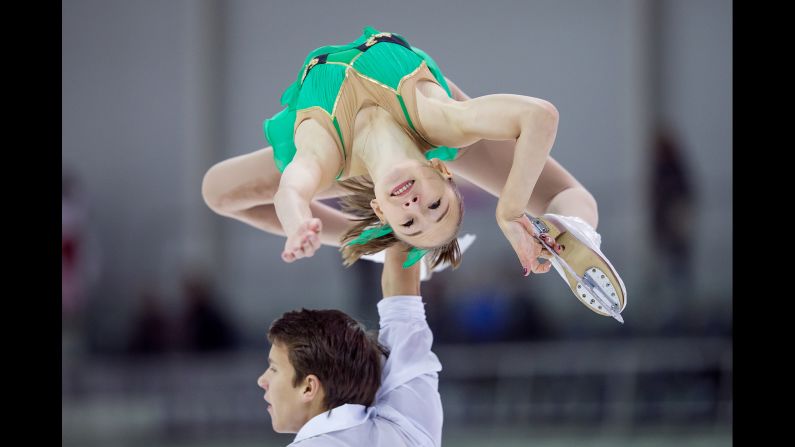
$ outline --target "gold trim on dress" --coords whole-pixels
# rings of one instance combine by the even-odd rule
[[[396,94],[397,94],[397,90],[396,90],[391,87],[365,75],[361,73],[357,70],[354,67],[353,69],[356,75],[366,80],[381,86]]]
[[[366,52],[361,51],[349,61],[348,65],[352,67],[357,59],[365,53]]]
[[[332,128],[334,128],[334,117],[327,112],[322,106],[310,106],[297,111],[296,118],[293,130],[293,134],[295,134],[297,127],[307,119],[313,119],[312,116],[308,116],[312,109],[318,109],[327,115],[331,123]],[[344,143],[341,136],[337,133],[335,128],[335,131],[330,133],[337,144],[339,149],[342,153],[342,167],[341,172],[345,170],[346,165],[347,155],[345,151]],[[298,115],[301,114],[301,119],[299,123]],[[296,151],[298,149],[296,145]],[[327,131],[329,130],[324,127]]]
[[[322,111],[333,120],[333,116],[329,114],[329,112],[325,110],[322,106],[309,106],[311,107],[306,107],[296,111],[297,114],[300,113],[310,110],[315,109],[319,109]],[[297,128],[297,125],[295,125],[295,128]]]
[[[316,57],[310,61],[304,69],[304,72],[301,79],[301,84],[303,84],[309,70],[319,62],[319,59]]]
[[[398,84],[396,91],[398,94],[404,81],[411,77],[415,75],[425,66],[427,66],[426,62],[423,60],[417,68],[408,74],[402,77]]]
[[[346,68],[344,78],[339,87],[333,106],[331,115],[332,119],[336,116],[336,109],[344,87],[345,87],[345,83],[348,79],[348,73],[353,68],[349,66]],[[345,63],[341,65],[346,65]]]
[[[370,36],[367,40],[365,44],[366,47],[370,47],[376,43],[378,42],[375,40],[381,37],[391,37],[392,35],[391,33],[387,32],[383,32],[381,33],[375,34]]]

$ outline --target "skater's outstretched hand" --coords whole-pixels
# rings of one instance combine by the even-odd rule
[[[321,245],[319,236],[322,229],[322,223],[320,219],[316,218],[311,218],[301,223],[296,231],[292,235],[288,235],[284,250],[281,256],[285,262],[290,263],[298,259],[313,256],[315,252]]]
[[[538,236],[533,226],[527,216],[523,214],[521,217],[510,219],[498,219],[498,223],[500,227],[516,253],[524,270],[524,276],[528,276],[530,272],[537,273],[545,273],[549,271],[552,265],[549,261],[541,262],[541,259],[549,259],[553,255],[538,241],[537,237],[542,239],[548,245],[559,252],[560,248],[553,238],[546,234]]]

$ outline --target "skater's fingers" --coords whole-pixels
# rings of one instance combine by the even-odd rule
[[[310,247],[316,250],[320,247],[320,242],[319,235],[311,232],[303,236],[301,244],[302,248],[306,251]]]
[[[293,250],[293,254],[294,254],[296,259],[300,259],[304,257],[305,257],[304,245],[303,244],[298,246]]]
[[[551,266],[551,262],[541,259],[539,259],[537,264],[533,271],[533,273],[539,274],[548,272],[550,270]]]
[[[298,252],[300,251],[301,245],[302,242],[299,240],[298,240],[291,242],[285,249],[285,250],[290,252],[291,253],[295,256],[297,256]]]
[[[532,244],[520,244],[516,252],[523,269],[523,276],[528,276],[533,269],[534,264],[533,263],[534,257],[532,253]]]
[[[521,218],[517,220],[517,221],[526,232],[531,235],[535,235],[536,233],[535,228],[530,221],[526,216],[522,216]]]
[[[532,249],[531,255],[536,258],[539,257],[544,257],[544,253],[549,254],[549,251],[545,249],[544,244],[536,238],[531,238],[531,251]]]
[[[306,234],[301,238],[300,246],[303,247],[310,245],[314,246],[319,240],[318,235],[314,233],[311,232]]]
[[[534,258],[531,262],[529,270],[534,273],[537,273],[538,270],[541,265],[538,259]]]
[[[557,243],[554,238],[552,238],[549,234],[545,233],[539,236],[539,238],[549,247],[553,249],[558,253],[562,252],[563,246]]]
[[[527,225],[525,225],[530,223],[524,215],[523,218],[513,220],[503,225],[503,230],[519,260],[523,271],[523,276],[528,276],[533,267],[533,261],[540,249],[537,245],[538,243],[528,231]]]
[[[547,233],[542,233],[542,234],[537,237],[541,240],[542,242],[548,246],[553,247],[555,246],[555,240]]]
[[[301,248],[304,256],[305,257],[309,257],[313,255],[317,248],[316,246],[309,242],[303,244]]]
[[[300,246],[298,243],[299,241],[295,238],[289,238],[286,242],[281,256],[284,261],[288,263],[292,262],[296,260],[296,249]]]
[[[532,269],[532,258],[528,254],[528,250],[520,249],[516,252],[523,270],[523,276],[528,276]]]
[[[312,231],[316,233],[320,233],[322,229],[322,221],[318,218],[314,218],[309,221],[308,228]]]

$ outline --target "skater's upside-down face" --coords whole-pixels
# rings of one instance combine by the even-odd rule
[[[397,238],[416,247],[427,248],[438,247],[450,241],[457,235],[463,212],[462,201],[450,173],[441,161],[434,159],[427,165],[411,160],[396,166],[390,174],[375,184],[375,197],[370,204],[380,219],[391,226]]]

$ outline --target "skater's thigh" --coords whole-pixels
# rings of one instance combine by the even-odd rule
[[[267,147],[262,149],[230,158],[216,164],[207,172],[203,186],[205,197],[214,198],[219,205],[228,208],[232,203],[237,210],[247,209],[255,206],[272,203],[281,179],[281,173],[275,165],[272,147]],[[337,197],[345,193],[336,183],[319,193],[316,197],[320,199]]]
[[[512,165],[515,145],[514,141],[481,140],[463,149],[461,155],[454,161],[449,163],[450,169],[457,175],[478,186],[496,197],[500,195],[506,181]],[[529,199],[527,211],[534,215],[543,214],[551,200],[561,191],[574,187],[582,187],[575,177],[553,158],[548,156],[542,171]]]

